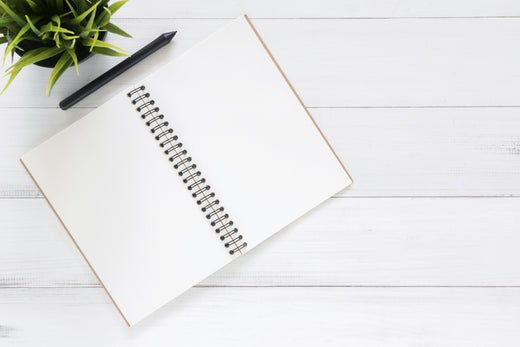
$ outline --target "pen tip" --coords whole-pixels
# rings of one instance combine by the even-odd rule
[[[172,38],[176,35],[177,31],[170,31],[172,32],[167,32],[162,34],[164,38],[168,40],[168,41],[174,39]]]

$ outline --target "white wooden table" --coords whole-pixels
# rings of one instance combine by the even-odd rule
[[[43,92],[49,70],[33,67],[24,72],[0,101],[0,346],[367,346],[520,346],[520,3],[516,0],[473,1],[469,0],[311,0],[132,1],[122,10],[116,22],[133,34],[135,39],[108,38],[133,52],[163,31],[175,29],[180,32],[171,45],[66,113],[55,108],[61,98],[117,62],[115,58],[95,57],[81,65],[79,78],[70,69],[48,99]],[[239,14],[247,12],[354,178],[353,188],[342,192],[263,245],[211,277],[133,329],[127,327],[17,160],[20,155],[109,98],[115,91],[153,71],[171,57],[176,56]]]

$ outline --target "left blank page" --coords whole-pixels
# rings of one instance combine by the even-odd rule
[[[22,161],[36,182],[83,255],[102,283],[128,324],[132,325],[228,262],[229,258],[216,237],[211,232],[206,221],[176,174],[125,94],[121,94],[23,156]]]

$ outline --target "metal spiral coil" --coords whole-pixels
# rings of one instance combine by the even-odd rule
[[[146,87],[142,85],[127,93],[127,96],[131,99],[131,103],[136,106],[136,111],[140,114],[146,125],[170,161],[189,191],[200,207],[206,218],[219,236],[220,240],[224,242],[224,246],[229,249],[229,254],[233,255],[241,252],[247,245],[243,238],[239,233],[228,213],[225,213],[225,209],[221,204],[220,200],[216,198],[216,194],[211,191],[211,186],[207,184],[205,179],[192,158],[170,126],[164,115],[159,113],[160,108],[155,105],[155,100],[151,99],[151,94],[145,91]]]

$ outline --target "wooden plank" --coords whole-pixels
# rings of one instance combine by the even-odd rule
[[[169,304],[141,323],[131,328],[126,327],[101,289],[69,289],[0,290],[0,343],[4,346],[129,346],[243,346],[245,342],[249,346],[398,346],[451,346],[464,347],[487,346],[516,347],[520,342],[520,288],[268,288],[196,288]]]
[[[218,2],[195,2],[187,0],[181,0],[173,1],[163,0],[154,2],[151,6],[143,6],[140,2],[129,1],[116,16],[127,18],[233,18],[243,13],[247,13],[254,18],[331,18],[402,17],[453,17],[476,16],[517,16],[520,12],[519,2],[512,0],[479,1],[459,0],[455,1],[445,0],[432,1],[426,0],[327,0],[318,2],[310,0],[285,0],[282,5],[279,1],[273,0],[256,1],[252,0],[222,0]]]
[[[520,29],[520,18],[460,18],[456,19],[328,20],[253,20],[260,32],[306,104],[313,107],[394,106],[518,106],[520,91],[520,37],[516,34]],[[116,22],[136,36],[134,40],[110,36],[108,40],[133,52],[155,37],[158,33],[173,29],[180,30],[174,43],[111,83],[110,88],[105,88],[83,102],[81,106],[95,106],[105,101],[117,91],[145,76],[228,22],[228,20],[151,20],[125,19]],[[112,57],[96,57],[81,64],[82,75],[76,77],[73,69],[67,72],[56,87],[52,97],[47,99],[43,91],[50,70],[32,66],[22,73],[0,101],[0,107],[55,107],[60,99],[120,60]]]
[[[397,199],[384,198],[380,199],[332,199],[244,256],[202,282],[202,286],[507,286],[520,285],[520,256],[517,249],[520,239],[518,231],[520,198]],[[65,286],[82,287],[99,285],[43,200],[31,199],[0,200],[0,229],[2,233],[0,244],[0,287],[58,287]]]
[[[346,197],[411,196],[520,196],[520,119],[518,115],[519,108],[446,108],[426,109],[422,108],[386,109],[369,109],[311,109],[312,114],[348,168],[355,182],[352,187],[337,195]],[[87,113],[90,109],[75,109],[65,113],[54,109],[26,109],[9,109],[7,114],[1,115],[0,140],[0,197],[4,198],[29,197],[40,197],[39,193],[18,161],[21,155],[50,136]]]
[[[419,109],[401,108],[397,109],[317,109],[311,110],[325,134],[344,160],[354,179],[352,187],[338,195],[341,196],[518,196],[520,192],[520,127],[519,108],[476,108],[472,109],[456,108]]]

